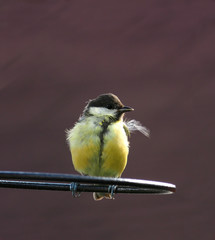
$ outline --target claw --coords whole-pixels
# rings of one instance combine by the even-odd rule
[[[109,197],[110,199],[114,199],[114,195],[117,193],[115,192],[117,188],[117,185],[110,185],[108,188]]]

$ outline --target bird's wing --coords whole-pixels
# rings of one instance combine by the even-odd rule
[[[129,129],[125,123],[123,126],[125,132],[128,138],[129,136],[130,138],[130,133]]]

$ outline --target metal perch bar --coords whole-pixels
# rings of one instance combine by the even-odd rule
[[[71,183],[77,183],[77,192],[108,192],[110,185],[116,185],[115,193],[119,193],[160,194],[170,194],[176,191],[176,186],[172,184],[168,183],[153,181],[135,179],[123,178],[116,178],[96,177],[84,176],[69,174],[50,173],[30,172],[0,171],[0,188],[18,188],[25,189],[46,190],[71,191]],[[49,181],[48,182],[37,182],[39,181]],[[21,180],[31,180],[29,181],[19,181]],[[50,182],[51,181],[58,182],[57,183]],[[68,182],[66,183],[60,183],[62,182]],[[11,181],[16,180],[18,181]]]

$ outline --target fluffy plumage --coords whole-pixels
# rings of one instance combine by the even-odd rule
[[[82,174],[92,176],[116,177],[120,177],[126,166],[129,147],[128,135],[132,132],[138,130],[146,136],[149,136],[149,131],[136,120],[124,121],[123,120],[124,113],[133,110],[132,108],[124,106],[118,98],[118,97],[113,94],[103,94],[94,99],[89,101],[78,121],[73,128],[67,131],[67,139],[70,149],[75,170]],[[94,199],[99,200],[104,197],[111,198],[110,194],[94,193]]]
[[[133,120],[126,121],[124,122],[128,129],[131,133],[135,131],[138,131],[145,135],[147,137],[151,136],[150,135],[150,130],[148,129],[144,126],[142,126],[142,124],[140,122],[133,119]]]

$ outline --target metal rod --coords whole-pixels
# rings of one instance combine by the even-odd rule
[[[13,188],[24,189],[41,190],[45,190],[66,191],[71,191],[70,186],[71,188],[71,184],[65,183],[52,183],[36,182],[18,181],[4,180],[0,180],[0,188]],[[166,194],[173,193],[170,191],[161,189],[157,188],[158,189],[152,188],[134,188],[123,186],[116,188],[115,193],[134,193],[155,194]],[[77,187],[77,192],[108,192],[109,186],[110,185],[98,185],[82,184],[78,184]]]
[[[92,184],[100,184],[113,185],[131,187],[150,189],[156,191],[158,191],[166,193],[171,193],[175,192],[176,188],[176,186],[172,184],[168,183],[153,181],[135,179],[125,178],[120,178],[98,177],[84,176],[69,174],[50,173],[32,172],[27,172],[5,171],[0,171],[0,179],[16,179],[42,181],[46,181],[69,182],[83,183]]]

